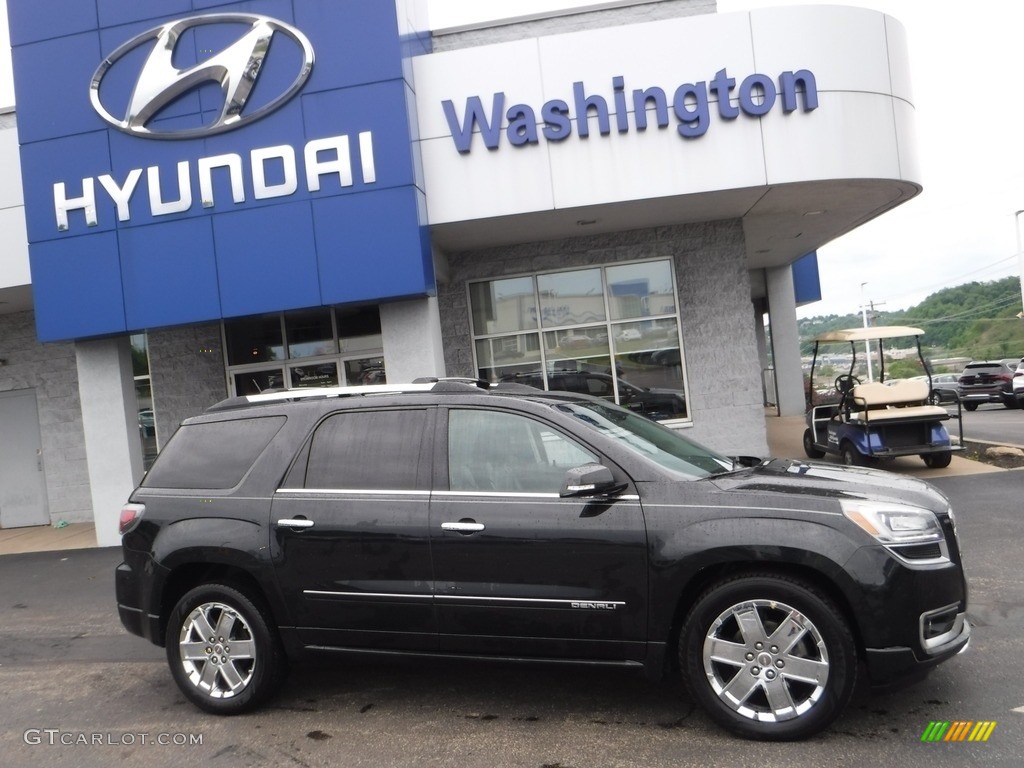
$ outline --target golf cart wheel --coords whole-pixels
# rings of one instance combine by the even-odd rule
[[[813,432],[809,427],[803,434],[803,446],[805,453],[809,458],[816,459],[822,458],[826,453],[815,446]]]
[[[842,463],[848,466],[868,466],[868,457],[858,451],[856,447],[849,441],[846,441],[841,445],[840,452]]]
[[[678,648],[680,668],[691,695],[718,724],[744,737],[775,741],[805,738],[825,728],[843,711],[853,692],[858,663],[851,628],[840,610],[823,594],[809,584],[778,574],[752,574],[718,582],[699,597],[682,626]]]
[[[922,458],[927,467],[936,469],[948,467],[951,463],[952,453],[948,451],[923,455]]]

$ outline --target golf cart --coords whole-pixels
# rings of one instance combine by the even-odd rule
[[[925,332],[913,327],[882,326],[832,331],[819,335],[815,340],[808,400],[807,425],[803,440],[806,456],[816,459],[831,454],[840,456],[844,464],[864,466],[876,460],[918,454],[928,467],[941,468],[950,465],[952,453],[963,449],[963,433],[959,398],[953,397],[958,411],[953,415],[942,405],[939,391],[933,390],[930,369],[921,351],[920,337]],[[834,393],[829,393],[828,403],[815,404],[814,372],[822,345],[846,342],[852,354],[849,372],[839,376],[833,381]],[[886,382],[882,339],[913,337],[925,376],[919,378]],[[857,361],[857,343],[878,340],[878,381],[863,383],[853,375]],[[959,444],[953,445],[944,422],[955,418],[959,425]]]

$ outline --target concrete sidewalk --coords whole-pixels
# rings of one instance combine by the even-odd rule
[[[97,547],[94,523],[75,523],[62,528],[46,526],[6,529],[0,529],[0,555]],[[805,427],[804,416],[780,417],[768,413],[766,420],[769,447],[772,457],[806,459],[802,445],[802,437]],[[1007,471],[1002,469],[954,455],[949,467],[941,469],[928,469],[918,456],[904,457],[882,464],[881,468],[926,479],[939,477]],[[838,458],[829,456],[821,460],[839,464]]]

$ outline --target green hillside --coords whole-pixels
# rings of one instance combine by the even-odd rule
[[[1024,357],[1024,321],[1016,316],[1021,310],[1020,278],[1008,277],[997,281],[969,283],[945,289],[931,295],[915,307],[895,312],[877,312],[871,320],[871,325],[908,325],[922,328],[926,333],[921,342],[929,357],[965,357],[980,360]],[[803,354],[811,354],[815,336],[825,331],[862,326],[862,316],[851,314],[818,316],[798,321]]]

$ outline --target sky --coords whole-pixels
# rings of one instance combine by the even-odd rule
[[[1024,70],[1018,39],[1024,30],[1024,2],[981,2],[969,5],[951,0],[838,0],[832,3],[873,8],[897,18],[907,29],[917,122],[917,141],[924,191],[910,201],[819,249],[819,266],[823,299],[798,310],[800,317],[860,312],[862,282],[864,300],[885,311],[907,309],[943,287],[1021,274],[1015,213],[1024,208],[1024,100],[1016,89]],[[432,27],[442,28],[593,4],[595,0],[427,0]],[[718,0],[718,12],[724,13],[776,6],[823,4],[816,0]],[[14,102],[9,56],[0,54],[0,114]],[[8,50],[6,13],[0,13],[0,53]]]

